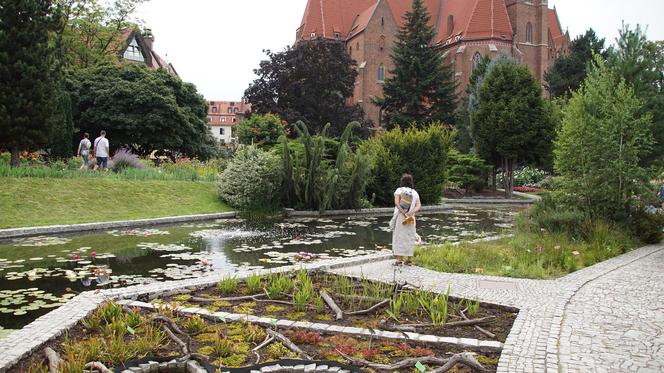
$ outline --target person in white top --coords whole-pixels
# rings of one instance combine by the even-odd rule
[[[400,186],[394,193],[394,200],[395,208],[393,217],[390,223],[390,227],[393,231],[392,247],[396,260],[395,265],[399,265],[404,264],[408,265],[412,264],[412,260],[416,243],[419,240],[416,232],[416,224],[414,216],[421,208],[421,204],[419,195],[414,189],[414,185],[412,176],[408,174],[404,174],[401,179]]]
[[[106,137],[106,133],[103,129],[100,133],[100,136],[95,139],[94,144],[94,152],[96,159],[96,163],[94,167],[94,170],[101,166],[106,172],[108,169],[108,165],[109,149],[110,145],[108,140]]]
[[[83,163],[79,170],[87,170],[89,165],[89,154],[91,146],[91,143],[89,139],[89,135],[86,131],[83,136],[83,138],[80,142],[77,151],[77,156],[81,156]]]

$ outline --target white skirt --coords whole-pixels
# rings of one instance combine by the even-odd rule
[[[410,224],[404,225],[403,223],[405,216],[399,212],[394,220],[392,245],[393,252],[395,256],[413,256],[416,243],[416,224]]]

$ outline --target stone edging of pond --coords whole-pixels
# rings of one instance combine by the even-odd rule
[[[154,225],[181,223],[196,221],[203,221],[207,220],[235,218],[238,213],[233,211],[221,213],[190,215],[155,218],[133,220],[121,221],[101,222],[78,224],[29,227],[0,229],[0,239],[16,238],[36,235],[68,233],[98,230],[121,228],[133,228]]]
[[[259,317],[254,315],[235,314],[224,312],[213,312],[200,308],[173,307],[165,306],[184,314],[193,315],[197,314],[206,318],[221,319],[232,321],[239,321],[243,320],[266,327],[277,326],[275,327],[305,329],[321,333],[326,332],[346,334],[361,337],[392,339],[406,339],[413,342],[420,342],[436,344],[443,344],[452,345],[464,348],[468,347],[484,349],[492,351],[499,351],[504,345],[500,342],[467,338],[445,337],[408,332],[401,333],[397,332],[355,327],[347,327],[327,324],[325,323],[315,323],[304,321],[297,321]],[[120,301],[119,303],[132,307],[137,307],[152,310],[159,309],[154,304],[137,301]]]

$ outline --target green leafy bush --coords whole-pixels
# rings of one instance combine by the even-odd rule
[[[269,209],[278,206],[279,193],[274,192],[278,190],[281,183],[280,175],[282,171],[279,159],[274,153],[264,151],[252,146],[238,151],[222,174],[221,179],[218,183],[218,195],[231,206],[242,209]]]
[[[373,176],[367,187],[368,196],[375,196],[374,203],[381,206],[391,206],[393,202],[393,192],[398,187],[400,178],[403,173],[409,173],[413,175],[416,189],[421,197],[422,203],[434,204],[438,202],[442,196],[444,185],[448,151],[453,143],[453,133],[441,124],[435,123],[424,129],[418,129],[413,127],[404,130],[399,127],[385,132],[362,143],[360,149],[370,156]]]
[[[580,233],[580,228],[587,219],[587,215],[565,202],[563,195],[555,193],[550,193],[542,196],[542,200],[532,207],[528,214],[529,219],[528,222],[532,224],[537,230],[543,229],[550,232],[559,233],[565,233],[573,237],[577,237]]]
[[[549,176],[547,172],[543,170],[532,167],[526,166],[514,171],[514,186],[518,187],[521,186],[534,186]],[[497,184],[503,185],[503,174],[498,172],[497,179]]]
[[[664,237],[663,231],[664,227],[664,214],[657,211],[647,211],[645,207],[639,204],[635,206],[632,209],[629,219],[629,224],[632,234],[642,242],[648,244],[652,244],[659,243]]]
[[[263,146],[268,146],[275,145],[280,137],[286,134],[286,125],[277,115],[271,114],[267,114],[261,115],[255,114],[250,117],[240,122],[237,126],[237,133],[240,144]]]
[[[459,186],[467,191],[473,190],[478,193],[487,186],[487,178],[491,171],[491,167],[475,154],[463,154],[452,148],[448,154],[448,165],[447,170],[448,180],[453,183],[457,183]]]

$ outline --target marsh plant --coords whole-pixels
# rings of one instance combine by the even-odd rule
[[[223,278],[222,278],[217,285],[218,290],[223,294],[230,294],[235,292],[238,288],[238,281],[237,277],[232,276],[228,276]]]
[[[419,315],[420,305],[419,299],[421,295],[419,291],[414,293],[412,292],[405,292],[401,293],[403,297],[403,312],[410,315]]]
[[[207,329],[207,325],[200,315],[195,315],[186,319],[182,324],[182,325],[189,333],[194,334],[198,334],[203,332]]]
[[[262,280],[260,274],[256,273],[251,275],[246,279],[246,284],[248,289],[250,293],[255,293],[261,290],[262,288]]]
[[[397,296],[396,296],[390,300],[389,306],[386,311],[389,317],[393,319],[396,322],[400,322],[401,314],[403,310],[404,299],[404,295],[405,294],[401,293]]]
[[[438,326],[444,325],[448,317],[448,301],[450,290],[449,286],[446,294],[435,294],[426,292],[421,294],[419,298],[420,304],[430,318],[433,325]]]
[[[268,280],[266,288],[265,287],[266,295],[271,299],[276,299],[284,297],[284,294],[289,294],[293,288],[295,284],[293,280],[286,274],[281,273],[279,274],[271,275]]]
[[[465,300],[465,306],[467,309],[468,315],[471,317],[477,315],[480,309],[480,302],[479,298],[476,298],[474,302],[468,299]]]

